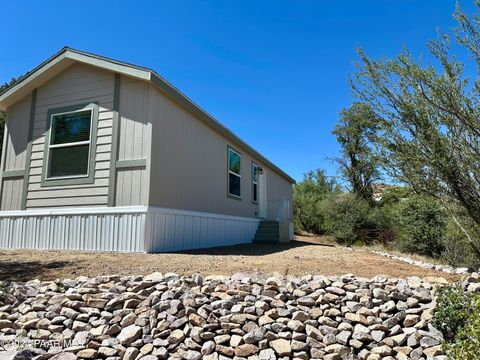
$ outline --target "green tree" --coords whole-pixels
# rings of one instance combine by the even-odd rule
[[[444,249],[444,240],[447,224],[446,215],[442,208],[434,198],[415,195],[399,203],[398,220],[399,230],[400,228],[399,245],[400,249],[404,251],[434,257],[440,257]]]
[[[460,217],[453,215],[458,226],[462,228],[474,250],[480,255],[480,242],[474,235],[480,227],[480,167],[478,162],[480,157],[480,80],[471,81],[463,73],[464,64],[451,54],[449,35],[440,32],[438,39],[429,43],[428,47],[437,63],[424,65],[421,61],[414,59],[408,50],[404,50],[395,59],[377,60],[369,58],[363,50],[359,49],[360,61],[357,65],[357,71],[351,81],[355,95],[363,102],[369,105],[380,120],[380,153],[390,175],[408,184],[418,193],[426,193],[441,199],[446,207],[459,208],[474,227],[467,227]],[[453,37],[457,44],[467,50],[480,70],[480,16],[470,19],[457,7],[454,17],[458,20],[458,26]]]
[[[335,193],[340,193],[341,188],[334,178],[329,178],[322,169],[317,170],[306,173],[303,180],[295,185],[293,194],[294,198],[294,220],[296,231],[304,231],[312,233],[320,234],[324,232],[323,224],[324,216],[320,207],[320,202],[330,194]]]
[[[378,168],[378,161],[373,149],[379,120],[376,114],[369,105],[363,103],[355,102],[352,106],[341,111],[339,122],[333,131],[333,133],[341,147],[341,157],[333,159],[340,166],[340,172],[350,185],[352,191],[370,204],[374,204],[373,195],[373,183],[380,178],[380,174]]]

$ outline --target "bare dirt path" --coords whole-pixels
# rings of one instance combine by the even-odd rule
[[[205,275],[215,274],[230,275],[236,272],[260,272],[266,274],[276,272],[281,274],[302,275],[309,274],[338,275],[351,273],[357,276],[370,277],[377,275],[385,275],[391,277],[403,277],[415,275],[421,277],[438,276],[451,280],[455,278],[444,273],[424,269],[367,252],[357,252],[334,246],[328,239],[321,237],[298,237],[296,241],[286,244],[264,245],[245,245],[192,251],[183,253],[151,254],[89,253],[84,252],[11,250],[7,251],[0,251],[0,281],[24,281],[33,279],[52,280],[58,278],[72,278],[80,276],[90,276],[118,274],[125,275],[136,275],[147,274],[155,271],[188,274],[199,272]]]

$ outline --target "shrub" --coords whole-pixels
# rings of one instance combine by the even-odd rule
[[[324,225],[327,233],[335,237],[336,240],[342,244],[351,245],[358,239],[358,229],[367,228],[371,227],[370,216],[371,209],[367,201],[361,199],[352,193],[346,193],[328,197],[320,204],[324,215]]]
[[[439,257],[442,253],[444,249],[444,239],[447,221],[446,214],[436,201],[436,200],[428,197],[420,196],[413,196],[399,203],[398,217],[398,221],[400,233],[399,234],[399,250],[434,257]]]
[[[473,305],[469,316],[463,328],[460,329],[455,338],[454,342],[446,347],[448,352],[449,358],[453,360],[469,360],[480,359],[480,295],[470,295],[473,301]]]
[[[321,234],[325,233],[323,212],[320,205],[321,201],[331,194],[340,193],[340,187],[335,180],[326,176],[323,170],[317,169],[317,170],[306,173],[303,180],[295,185],[293,194],[294,198],[294,226],[296,232],[304,231],[317,234]]]
[[[437,309],[434,314],[433,321],[433,325],[444,334],[445,339],[452,339],[456,337],[459,332],[466,324],[473,309],[472,297],[470,295],[466,294],[461,283],[458,283],[442,287],[437,290]]]
[[[453,221],[449,221],[446,227],[446,231],[444,239],[444,249],[441,256],[451,265],[455,267],[467,267],[472,270],[478,270],[480,267],[480,259],[473,250],[465,235]]]

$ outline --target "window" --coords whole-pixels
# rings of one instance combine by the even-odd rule
[[[253,162],[252,163],[252,201],[254,202],[258,202],[258,188],[259,170],[259,166],[257,163]]]
[[[228,149],[228,194],[232,196],[239,197],[241,196],[241,155],[230,147]]]
[[[47,179],[58,178],[87,177],[89,174],[89,164],[92,127],[93,109],[82,109],[82,110],[52,114],[50,118],[50,129],[47,158]]]

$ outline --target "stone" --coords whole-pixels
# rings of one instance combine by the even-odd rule
[[[119,343],[125,346],[129,345],[140,337],[142,333],[142,328],[133,324],[122,329],[120,333],[117,337],[117,339]]]
[[[252,344],[244,344],[235,348],[235,355],[239,357],[247,357],[251,356],[255,354],[259,351],[259,348],[256,346]]]
[[[112,357],[116,355],[117,351],[116,349],[110,347],[100,346],[97,352],[99,356],[104,357]]]
[[[50,360],[75,360],[78,358],[75,354],[68,352],[61,352],[51,357]]]
[[[95,359],[97,356],[97,351],[93,349],[85,349],[78,351],[76,354],[78,358],[85,359]]]
[[[276,360],[276,356],[274,350],[269,348],[270,349],[265,349],[260,351],[259,356],[258,355],[259,360]]]
[[[208,355],[214,352],[216,346],[215,342],[210,340],[211,341],[205,341],[207,342],[203,343],[201,350],[202,355]]]
[[[283,339],[278,339],[270,342],[270,345],[273,350],[280,356],[290,356],[292,351],[290,341]]]
[[[263,328],[258,327],[244,335],[243,339],[246,344],[251,344],[256,343],[263,339],[264,339],[266,332],[267,331]]]
[[[189,351],[183,351],[181,355],[182,359],[189,360],[199,360],[202,358],[202,354],[199,352],[191,350],[187,350]],[[141,358],[144,359],[145,359],[145,357]]]
[[[352,334],[350,331],[344,330],[343,330],[336,335],[336,341],[341,344],[343,345],[347,345],[350,338],[351,338]]]
[[[185,339],[185,335],[183,331],[182,330],[176,329],[168,336],[168,342],[172,344],[177,344],[179,343]]]

